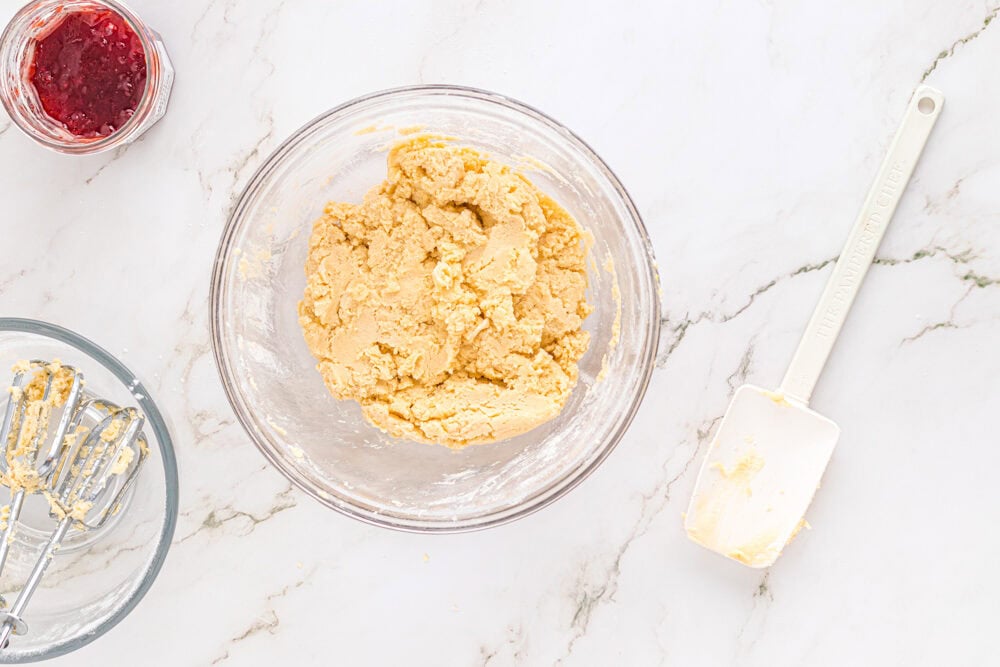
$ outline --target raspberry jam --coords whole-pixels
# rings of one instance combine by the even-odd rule
[[[146,56],[139,38],[119,13],[108,10],[84,10],[70,13],[48,33],[36,41],[34,55],[29,67],[28,79],[35,88],[40,102],[46,114],[63,125],[74,135],[82,137],[98,137],[112,134],[131,118],[143,97],[147,81]]]

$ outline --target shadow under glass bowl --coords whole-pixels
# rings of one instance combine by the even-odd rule
[[[29,633],[11,638],[9,647],[0,652],[1,664],[32,662],[59,656],[82,647],[106,633],[128,615],[148,591],[159,572],[170,546],[178,513],[178,483],[176,461],[170,436],[160,413],[149,394],[133,373],[106,351],[73,332],[51,324],[27,319],[0,318],[0,371],[10,369],[16,362],[28,359],[59,360],[83,372],[86,392],[113,402],[137,407],[146,419],[144,430],[150,452],[122,509],[105,526],[91,533],[70,532],[49,566],[23,615]],[[27,496],[0,583],[0,591],[12,605],[56,522],[48,516],[47,504],[39,495]],[[5,391],[0,410],[6,407],[7,395]]]
[[[385,91],[354,100],[313,120],[282,144],[257,171],[237,202],[218,249],[211,286],[212,334],[215,357],[229,399],[246,432],[269,460],[294,483],[331,508],[375,525],[421,532],[454,532],[498,525],[533,512],[560,497],[594,470],[617,444],[637,411],[652,371],[659,330],[659,301],[656,268],[646,231],[625,189],[601,159],[568,129],[530,107],[490,92],[447,86],[422,86]],[[569,211],[593,238],[588,267],[588,302],[595,308],[584,324],[593,339],[579,365],[581,378],[559,417],[519,437],[458,450],[390,438],[365,421],[356,402],[336,400],[326,389],[298,325],[297,306],[305,285],[304,267],[311,227],[329,200],[357,202],[385,177],[387,149],[407,132],[418,129],[479,150],[518,169]]]

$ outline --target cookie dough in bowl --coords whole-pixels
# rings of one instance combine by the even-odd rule
[[[580,227],[564,209],[515,171],[469,148],[460,148],[425,136],[402,141],[389,152],[387,179],[367,193],[360,204],[330,202],[313,228],[306,267],[307,285],[298,311],[305,338],[332,395],[358,401],[368,421],[391,435],[456,448],[510,438],[557,417],[578,377],[577,363],[586,350],[591,336],[581,327],[591,309],[586,302],[585,246]]]
[[[652,369],[660,323],[656,270],[644,228],[624,188],[597,155],[568,129],[532,108],[493,93],[457,87],[423,86],[376,93],[333,109],[296,132],[265,161],[238,200],[219,246],[211,291],[213,349],[227,395],[252,442],[288,478],[332,509],[379,526],[423,532],[452,532],[494,526],[528,514],[564,495],[598,466],[622,438],[641,401]]]

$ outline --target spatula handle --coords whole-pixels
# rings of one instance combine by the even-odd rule
[[[944,99],[941,91],[921,84],[915,91],[910,100],[900,126],[881,165],[831,277],[811,318],[781,385],[781,390],[785,395],[807,404],[862,282],[871,264],[886,229],[894,213],[943,105]]]

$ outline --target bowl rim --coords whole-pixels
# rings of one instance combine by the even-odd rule
[[[591,475],[613,451],[627,431],[643,400],[653,372],[660,334],[661,303],[655,288],[659,283],[656,261],[648,231],[630,195],[617,176],[591,146],[565,126],[543,112],[525,103],[498,93],[473,87],[444,84],[423,84],[384,89],[351,99],[315,117],[297,129],[275,149],[257,168],[242,190],[232,209],[221,236],[214,261],[210,286],[210,328],[215,365],[228,401],[247,436],[270,463],[294,485],[324,505],[344,515],[374,526],[418,534],[450,534],[477,531],[506,524],[539,511],[564,496]],[[619,197],[635,227],[646,261],[649,283],[653,288],[653,311],[644,343],[645,362],[634,398],[625,417],[594,457],[587,464],[556,483],[555,488],[547,487],[514,507],[466,520],[461,524],[433,523],[421,524],[415,519],[400,519],[389,515],[372,513],[345,499],[319,493],[298,477],[297,471],[258,438],[248,415],[249,409],[236,386],[222,339],[221,309],[226,289],[224,275],[232,258],[232,244],[240,219],[253,200],[256,192],[274,168],[311,135],[316,128],[358,106],[383,99],[416,95],[464,97],[499,105],[518,112],[560,134],[597,167]]]
[[[75,348],[103,366],[136,395],[136,400],[156,438],[163,463],[165,482],[165,516],[153,558],[141,581],[126,601],[110,616],[93,630],[83,635],[56,643],[41,652],[24,654],[20,659],[5,660],[6,653],[0,651],[0,663],[14,663],[33,662],[65,655],[89,644],[106,633],[127,617],[147,593],[159,574],[171,545],[176,526],[179,502],[179,487],[177,463],[172,441],[164,419],[147,389],[133,372],[103,348],[84,337],[61,326],[33,319],[2,317],[0,321],[0,332],[19,332],[51,338]]]

